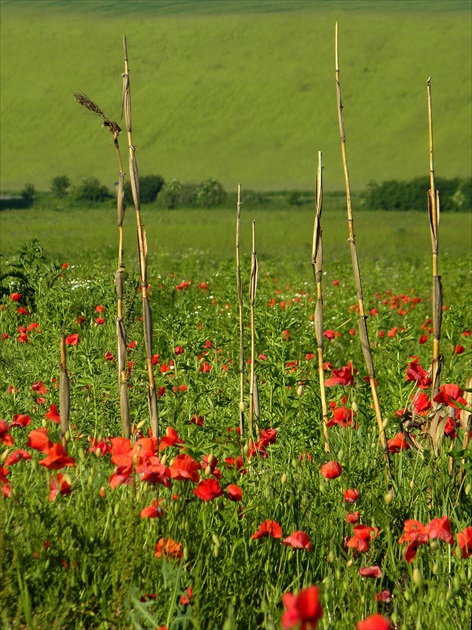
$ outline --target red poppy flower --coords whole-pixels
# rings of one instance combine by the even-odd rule
[[[86,321],[86,317],[82,315],[79,315],[76,320],[77,324],[81,325],[82,324]],[[72,345],[77,345],[75,344],[69,344]],[[72,336],[74,335],[70,335],[70,337]],[[67,339],[66,342],[67,344]]]
[[[406,369],[406,382],[412,381],[416,381],[418,388],[426,388],[431,385],[432,381],[427,371],[422,368],[419,364],[417,358],[415,357],[416,361],[411,361],[408,365]]]
[[[23,306],[17,309],[17,313],[20,315],[28,315],[30,314],[27,308]]]
[[[212,368],[211,364],[205,361],[200,365],[199,371],[204,373],[208,373],[210,372]]]
[[[263,537],[282,538],[282,530],[280,526],[276,521],[270,520],[266,520],[260,525],[258,530],[252,535],[252,539],[257,539]]]
[[[49,408],[49,411],[45,415],[46,418],[57,424],[60,424],[61,420],[58,410],[56,405],[52,404],[51,404]]]
[[[109,481],[110,488],[113,489],[120,485],[125,485],[132,486],[133,484],[132,472],[133,472],[132,460],[127,464],[117,466],[114,473],[110,476]]]
[[[112,448],[111,444],[108,443],[106,438],[102,438],[100,442],[95,438],[90,435],[89,440],[91,444],[89,451],[94,453],[98,456],[104,456],[106,453],[111,452]]]
[[[351,363],[347,366],[344,366],[340,369],[332,369],[332,376],[325,381],[325,386],[329,387],[337,385],[348,386],[352,385],[354,381]]]
[[[193,596],[193,592],[191,588],[189,587],[186,589],[187,595],[182,595],[181,598],[180,602],[182,605],[186,605],[189,603]]]
[[[39,324],[32,322],[27,326],[27,330],[28,332],[32,332],[34,330],[38,332],[39,332]]]
[[[53,444],[48,438],[48,434],[46,429],[40,429],[36,430],[32,430],[29,434],[27,444],[27,446],[34,449],[44,453],[48,453]]]
[[[458,385],[454,384],[447,384],[440,387],[440,392],[433,398],[434,402],[442,403],[455,408],[459,408],[455,403],[458,403],[465,406],[467,404],[465,400],[462,396],[463,395],[463,391]]]
[[[429,410],[431,409],[432,405],[431,401],[430,401],[428,396],[425,392],[421,392],[416,396],[414,398],[413,403],[416,413],[422,416],[426,415]]]
[[[319,599],[319,590],[317,586],[311,586],[301,591],[296,595],[289,593],[285,593],[282,598],[282,602],[285,608],[282,618],[282,628],[285,630],[314,630],[323,615],[323,611]]]
[[[432,519],[427,526],[428,536],[429,534],[429,539],[433,539],[438,538],[444,541],[449,544],[453,544],[454,540],[451,531],[449,518],[446,516],[442,516],[444,517]]]
[[[154,499],[151,504],[151,505],[143,509],[140,513],[140,518],[149,518],[153,519],[156,518],[160,518],[164,515],[164,511],[160,506],[162,502],[162,498],[160,498],[158,502]]]
[[[361,553],[365,553],[369,548],[370,542],[378,536],[379,530],[378,528],[360,524],[353,527],[354,536],[349,539],[346,543],[347,547],[355,549]]]
[[[141,481],[149,483],[158,483],[170,489],[171,484],[169,477],[169,469],[161,462],[157,456],[151,456],[149,458],[136,468],[136,472],[140,475]]]
[[[105,319],[101,317],[97,317],[95,320],[95,323],[98,325],[102,325],[104,324],[106,320]]]
[[[261,433],[261,439],[265,441],[267,445],[270,444],[276,444],[277,429],[273,428],[268,428],[270,429],[263,429]]]
[[[374,599],[375,601],[379,601],[387,603],[391,602],[392,598],[392,596],[390,590],[386,589],[374,595]]]
[[[344,502],[353,503],[357,501],[360,495],[359,491],[356,489],[345,489],[343,494],[344,496]]]
[[[213,478],[206,478],[199,483],[197,487],[193,491],[195,495],[205,502],[207,502],[213,499],[223,495],[223,491],[220,486],[217,480]]]
[[[226,491],[228,499],[232,501],[237,502],[242,500],[242,490],[238,486],[234,484],[231,484],[227,486]]]
[[[392,630],[392,626],[389,619],[379,614],[373,614],[365,619],[358,622],[357,625],[357,630]]]
[[[65,342],[67,345],[74,346],[78,345],[80,343],[80,339],[78,333],[73,333],[75,334],[71,334],[66,337]]]
[[[186,454],[182,454],[177,456],[172,464],[169,468],[170,477],[177,480],[185,480],[189,479],[195,483],[199,483],[199,474],[198,472],[201,468],[200,464],[197,462],[190,456]]]
[[[204,418],[201,416],[196,415],[198,414],[193,414],[195,415],[191,418],[190,422],[199,426],[204,426]]]
[[[402,450],[408,450],[410,447],[405,437],[404,433],[397,433],[394,438],[388,440],[388,448],[389,452],[393,453],[397,453]]]
[[[15,414],[14,417],[13,421],[10,425],[10,428],[14,427],[18,427],[25,428],[25,427],[30,425],[31,423],[31,417],[25,414]]]
[[[13,293],[10,295],[10,299],[15,302],[17,302],[21,300],[22,296],[21,294],[17,293]]]
[[[49,448],[48,455],[45,459],[40,461],[39,464],[50,470],[57,470],[67,466],[76,466],[74,458],[70,457],[67,453],[63,446],[59,443],[53,443],[51,447]]]
[[[382,572],[379,566],[372,566],[370,567],[366,567],[362,568],[357,572],[363,577],[376,578],[378,579],[382,577]]]
[[[333,418],[325,424],[329,427],[339,425],[345,428],[351,426],[352,426],[353,411],[343,406],[333,408]]]
[[[183,557],[183,545],[177,542],[170,538],[161,538],[156,545],[155,552],[155,556],[160,559],[163,555],[168,558],[179,559]]]
[[[109,351],[107,351],[104,356],[105,360],[113,362],[114,360],[114,354]]]
[[[312,546],[309,536],[303,531],[295,531],[290,535],[283,540],[282,543],[287,546],[290,546],[296,549],[306,549],[311,552]]]
[[[158,354],[153,354],[151,358],[151,364],[154,365],[158,364],[159,362],[160,355]]]
[[[457,534],[457,541],[459,546],[461,550],[461,557],[464,559],[470,557],[472,554],[472,526],[467,527]]]
[[[33,383],[32,388],[37,394],[44,394],[48,392],[48,390],[46,386],[41,382],[43,381],[40,381]]]
[[[320,471],[323,477],[327,479],[333,479],[339,477],[342,473],[342,466],[337,461],[333,460],[326,463],[321,466]]]
[[[161,438],[159,446],[159,450],[161,451],[165,449],[170,446],[176,446],[184,444],[184,440],[180,439],[177,434],[176,430],[169,426],[168,425],[166,432],[166,436]]]
[[[225,463],[227,468],[235,468],[236,470],[240,470],[243,466],[244,463],[241,455],[240,454],[237,458],[231,457],[225,458]]]
[[[333,340],[335,338],[340,336],[340,334],[338,331],[334,331],[334,330],[329,329],[324,331],[323,336],[329,340]]]
[[[51,477],[50,484],[49,483],[50,490],[49,497],[49,501],[53,501],[58,493],[65,495],[71,494],[71,486],[69,480],[64,474],[60,473],[56,476]]]
[[[360,514],[358,510],[357,512],[353,513],[346,513],[346,522],[352,524],[358,523],[360,516]]]
[[[95,307],[95,312],[100,313],[105,312],[106,310],[106,309],[103,305],[99,305]]]
[[[465,352],[465,347],[461,345],[456,345],[455,349],[454,350],[454,354],[461,354]]]
[[[175,355],[179,355],[184,354],[185,351],[183,347],[178,345],[174,348],[174,351]]]
[[[14,450],[5,461],[4,464],[6,467],[11,466],[23,460],[31,460],[31,454],[26,451],[22,449]]]
[[[178,285],[176,285],[176,289],[177,289],[180,291],[189,287],[190,286],[189,282],[185,281],[183,281]]]
[[[9,433],[9,427],[8,423],[4,420],[0,418],[0,441],[6,446],[13,446],[14,442],[13,438]]]

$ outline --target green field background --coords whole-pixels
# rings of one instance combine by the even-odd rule
[[[245,188],[261,189],[311,188],[314,181],[318,149],[323,152],[326,190],[337,190],[343,186],[334,77],[334,23],[339,20],[341,76],[351,177],[354,189],[362,189],[369,180],[406,179],[429,173],[426,95],[426,79],[432,75],[436,170],[438,177],[469,177],[471,169],[471,41],[469,2],[316,2],[235,1],[95,2],[1,1],[1,190],[14,192],[28,182],[45,191],[54,176],[67,174],[75,185],[84,177],[95,176],[112,189],[118,174],[108,131],[100,128],[101,121],[75,103],[72,92],[82,91],[98,103],[110,119],[121,120],[122,34],[128,37],[133,110],[133,136],[140,173],[197,182],[213,176],[233,191],[239,181]]]

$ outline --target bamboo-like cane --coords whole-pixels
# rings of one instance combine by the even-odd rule
[[[61,442],[65,449],[67,442],[67,435],[69,431],[70,407],[70,381],[67,369],[67,356],[65,339],[66,339],[64,334],[61,335],[60,350],[60,369],[59,392],[59,408],[61,423]]]
[[[339,128],[341,140],[341,146],[346,192],[346,200],[350,246],[354,278],[357,292],[359,315],[359,334],[364,358],[368,373],[380,440],[388,476],[390,476],[390,464],[388,447],[375,377],[375,372],[368,334],[365,309],[360,270],[355,240],[354,223],[351,200],[351,191],[346,149],[346,138],[344,124],[343,108],[341,92],[338,44],[338,23],[336,23],[335,32],[335,78],[337,95]]]
[[[138,170],[135,154],[136,149],[132,141],[132,126],[130,86],[127,44],[126,37],[123,37],[124,57],[123,90],[123,106],[125,117],[128,141],[130,180],[133,199],[136,214],[137,230],[138,253],[142,299],[144,337],[148,375],[148,401],[152,434],[158,438],[159,432],[157,397],[152,361],[152,315],[147,288],[147,249],[146,236],[141,219],[139,187]]]
[[[236,233],[236,266],[237,286],[238,296],[239,318],[239,332],[240,344],[239,361],[240,383],[239,421],[241,438],[243,438],[245,429],[244,402],[244,341],[243,303],[243,296],[241,276],[240,257],[240,236],[241,200],[241,185],[238,183],[237,200]]]
[[[255,301],[257,292],[258,272],[258,264],[256,250],[256,246],[255,235],[256,237],[255,220],[252,223],[252,249],[251,264],[250,287],[250,314],[251,336],[251,359],[250,382],[250,398],[249,421],[249,429],[251,437],[253,437],[254,419],[259,420],[259,406],[257,380],[255,373]],[[259,434],[258,426],[256,426],[256,433]]]
[[[318,166],[315,190],[316,212],[314,223],[312,257],[311,262],[317,290],[317,300],[315,312],[315,331],[317,343],[318,359],[318,366],[321,402],[322,408],[322,416],[324,443],[325,452],[329,452],[329,437],[327,425],[328,419],[328,411],[323,364],[323,345],[324,341],[323,332],[323,307],[322,284],[322,276],[323,254],[321,221],[323,194],[322,171],[322,154],[320,150],[318,153]]]
[[[464,430],[462,447],[464,454],[467,450],[469,445],[469,437],[472,426],[472,412],[470,411],[472,408],[472,376],[467,380],[466,386],[467,390],[464,395],[467,409],[462,409],[459,416],[461,428]],[[458,475],[458,484],[460,489],[464,476],[465,472],[464,467],[466,463],[466,459],[461,459],[460,469]]]
[[[128,390],[127,355],[127,350],[125,330],[123,319],[123,295],[124,291],[123,284],[124,265],[123,256],[123,224],[125,211],[124,194],[124,174],[118,138],[122,130],[117,123],[109,120],[102,110],[83,93],[75,93],[75,98],[81,105],[100,116],[104,121],[103,126],[107,127],[112,134],[118,161],[119,175],[117,194],[117,221],[119,234],[118,253],[118,266],[115,276],[115,286],[117,297],[117,311],[116,324],[118,359],[118,371],[120,410],[123,437],[130,438],[130,414]]]
[[[440,354],[440,342],[442,318],[442,285],[438,270],[439,221],[440,215],[439,194],[435,187],[433,136],[432,107],[431,77],[428,77],[427,84],[428,116],[429,142],[429,155],[430,189],[428,192],[428,205],[430,224],[432,247],[432,270],[433,292],[433,346],[432,369],[432,399],[439,393],[442,362],[442,358]]]

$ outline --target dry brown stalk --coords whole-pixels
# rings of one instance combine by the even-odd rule
[[[258,393],[257,378],[255,372],[255,301],[257,292],[258,272],[258,264],[256,250],[256,244],[255,237],[256,233],[255,226],[255,220],[252,223],[252,250],[251,263],[250,286],[250,312],[251,334],[251,360],[250,383],[250,398],[249,421],[249,429],[251,437],[253,437],[254,419],[258,420],[260,415]],[[258,437],[259,435],[259,429],[256,425],[256,431]]]
[[[470,434],[472,427],[472,412],[470,411],[472,408],[472,375],[466,383],[466,390],[464,394],[464,398],[466,401],[466,409],[462,409],[460,412],[459,421],[460,427],[464,430],[462,447],[464,452],[466,452],[469,446]],[[458,486],[460,487],[464,478],[466,460],[461,458],[461,462],[458,475]]]
[[[243,296],[241,276],[240,257],[240,236],[241,200],[241,185],[238,183],[237,202],[236,233],[236,264],[237,286],[238,295],[239,317],[240,354],[239,359],[240,385],[240,400],[239,404],[240,426],[241,438],[243,438],[245,429],[244,422],[244,335],[243,308]]]
[[[325,451],[329,453],[329,437],[327,425],[328,419],[328,410],[323,365],[323,345],[324,341],[323,332],[323,307],[322,284],[322,276],[323,254],[321,220],[323,195],[322,174],[322,154],[320,150],[318,153],[318,168],[315,189],[316,211],[314,222],[313,242],[312,257],[311,262],[317,290],[317,300],[315,312],[315,331],[317,343],[318,357],[318,365],[322,414],[324,445]]]
[[[147,248],[146,237],[141,218],[138,171],[135,155],[136,148],[132,141],[132,126],[130,84],[128,61],[128,55],[126,37],[123,37],[124,57],[123,90],[123,106],[125,117],[128,141],[130,180],[132,193],[136,216],[138,249],[143,316],[143,327],[148,375],[148,399],[151,427],[153,435],[159,437],[159,427],[157,397],[152,361],[152,313],[149,302],[147,278]]]
[[[62,445],[66,448],[67,439],[67,435],[69,431],[70,407],[70,382],[67,367],[67,362],[66,339],[64,334],[61,335],[60,350],[60,369],[59,392],[59,408],[61,423],[61,437]]]
[[[439,221],[440,214],[439,194],[435,187],[432,109],[431,77],[428,77],[427,84],[428,116],[429,142],[430,186],[428,193],[428,206],[430,223],[432,247],[432,269],[433,291],[433,347],[432,370],[432,399],[439,393],[442,362],[442,358],[440,354],[440,342],[442,318],[442,285],[438,270]]]
[[[338,109],[338,116],[341,144],[342,158],[345,182],[349,236],[348,240],[350,244],[351,255],[358,302],[359,320],[358,324],[360,341],[368,374],[375,411],[380,442],[386,466],[388,476],[390,476],[390,464],[388,446],[385,431],[385,425],[383,421],[375,376],[375,372],[368,334],[364,301],[359,263],[357,253],[354,228],[354,221],[351,200],[351,191],[346,149],[346,138],[344,124],[343,108],[341,92],[338,44],[338,23],[336,23],[335,32],[335,75]]]
[[[118,369],[120,412],[122,427],[122,433],[125,438],[129,438],[131,430],[130,423],[129,397],[128,395],[127,348],[122,306],[124,289],[123,284],[124,267],[123,256],[123,224],[125,211],[124,194],[124,174],[118,138],[122,130],[117,123],[109,120],[99,106],[83,93],[74,93],[77,102],[87,109],[100,116],[104,121],[103,126],[107,127],[112,134],[118,161],[119,175],[117,194],[117,219],[119,235],[118,254],[118,266],[115,276],[115,287],[117,295],[117,312],[116,323],[118,358]]]

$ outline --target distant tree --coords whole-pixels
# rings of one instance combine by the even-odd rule
[[[181,202],[183,186],[182,186],[181,182],[176,179],[172,179],[171,181],[165,183],[159,195],[159,201],[164,207],[169,209],[173,209],[179,206]]]
[[[104,201],[111,197],[109,190],[95,178],[85,178],[74,190],[74,196],[78,201],[97,202]]]
[[[197,191],[197,200],[198,206],[208,208],[222,205],[226,198],[226,192],[221,184],[217,181],[211,178],[200,184]]]
[[[70,186],[70,181],[68,176],[64,175],[65,176],[57,176],[52,179],[50,186],[51,191],[55,197],[63,198],[67,196]]]
[[[34,199],[36,196],[36,190],[34,185],[32,184],[26,184],[20,194],[21,194],[22,199],[26,202],[33,203]]]
[[[159,175],[149,175],[147,176],[139,177],[139,183],[140,203],[153,203],[163,187],[165,183],[164,178]],[[132,191],[130,182],[125,183],[125,202],[129,205],[133,204]]]

